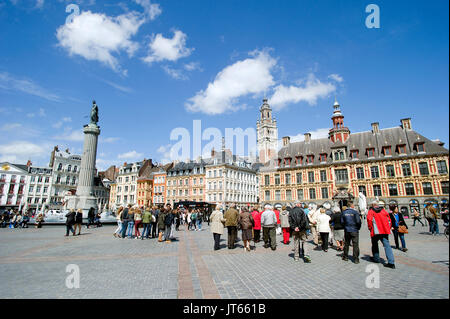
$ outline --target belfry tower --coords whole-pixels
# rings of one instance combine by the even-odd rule
[[[350,132],[349,128],[345,127],[344,124],[344,117],[342,113],[341,114],[340,106],[335,97],[335,102],[333,106],[334,107],[334,111],[332,117],[333,127],[329,132],[329,136],[330,140],[334,143],[338,141],[345,143],[347,140],[350,134]]]
[[[260,109],[260,118],[257,122],[257,143],[259,159],[260,163],[266,163],[272,158],[276,157],[277,151],[278,136],[277,121],[272,116],[272,110],[268,103],[267,98],[263,98],[263,103]]]

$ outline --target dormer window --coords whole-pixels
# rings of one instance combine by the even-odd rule
[[[302,165],[303,158],[300,156],[296,156],[295,160],[296,158],[296,165]]]
[[[284,161],[285,166],[290,166],[291,162],[291,158],[285,158]]]
[[[383,150],[383,154],[386,156],[390,156],[392,155],[391,146],[386,146],[381,150]]]
[[[326,162],[327,158],[327,154],[320,154],[320,162]]]
[[[357,150],[351,150],[350,155],[352,159],[357,159],[359,154],[359,151]]]
[[[367,150],[367,157],[374,157],[375,155],[375,150],[374,148],[370,148],[368,149]]]
[[[307,158],[307,162],[308,164],[312,164],[314,160],[314,155],[308,155]]]
[[[404,145],[398,145],[398,153],[401,154],[406,154],[406,145],[402,144]]]
[[[423,142],[421,143],[416,143],[416,150],[418,153],[423,152],[425,152],[424,144]]]
[[[345,158],[345,154],[344,150],[338,150],[334,152],[334,160],[337,161],[344,160]]]
[[[276,166],[281,166],[282,159],[278,159],[278,165]]]

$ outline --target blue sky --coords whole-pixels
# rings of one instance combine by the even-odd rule
[[[82,153],[82,126],[87,123],[92,101],[96,100],[100,110],[101,137],[98,152],[98,168],[105,169],[110,165],[150,158],[157,162],[169,159],[168,151],[175,142],[170,140],[171,131],[178,126],[192,131],[193,120],[202,120],[202,128],[215,127],[224,132],[225,128],[255,128],[262,97],[267,96],[277,118],[280,138],[289,135],[297,139],[306,132],[314,132],[316,137],[323,136],[331,125],[332,106],[336,95],[351,132],[368,131],[372,122],[379,122],[381,128],[399,126],[401,118],[412,117],[412,128],[427,137],[444,141],[448,148],[449,84],[448,1],[340,1],[198,0],[186,1],[150,0],[116,1],[84,0],[3,0],[0,4],[0,161],[23,163],[30,158],[35,165],[47,165],[54,144],[77,153]],[[365,8],[372,2],[380,7],[380,28],[367,29]],[[66,6],[73,3],[78,5],[81,14],[66,22]]]

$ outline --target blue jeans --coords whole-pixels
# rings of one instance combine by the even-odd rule
[[[121,237],[124,238],[126,237],[126,233],[128,222],[127,220],[123,220],[122,223],[121,233]]]
[[[142,238],[141,236],[142,240],[145,236],[148,239],[151,232],[151,227],[153,226],[149,223],[143,223],[143,224]]]
[[[202,222],[201,220],[197,220],[197,226],[199,230],[201,230]]]
[[[389,264],[394,264],[395,262],[393,252],[389,242],[389,235],[385,234],[380,234],[382,235],[376,235],[371,238],[372,244],[372,250],[373,258],[374,258],[376,262],[380,262],[378,243],[378,241],[381,241],[384,247],[385,253]]]
[[[401,242],[402,248],[406,248],[406,244],[404,236],[404,233],[401,233],[397,230],[395,229],[391,232],[393,232],[395,244],[397,249],[399,249],[399,244],[398,239],[400,236],[400,240]]]
[[[127,236],[131,238],[132,238],[133,235],[134,221],[129,221],[128,223],[127,232]]]
[[[432,219],[431,221],[430,219],[430,225],[431,233],[434,234],[438,235],[439,234],[438,221],[436,219]]]

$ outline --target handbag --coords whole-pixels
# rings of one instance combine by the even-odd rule
[[[408,228],[407,230],[406,226],[402,225],[398,227],[398,232],[400,233],[407,234],[408,232]]]

